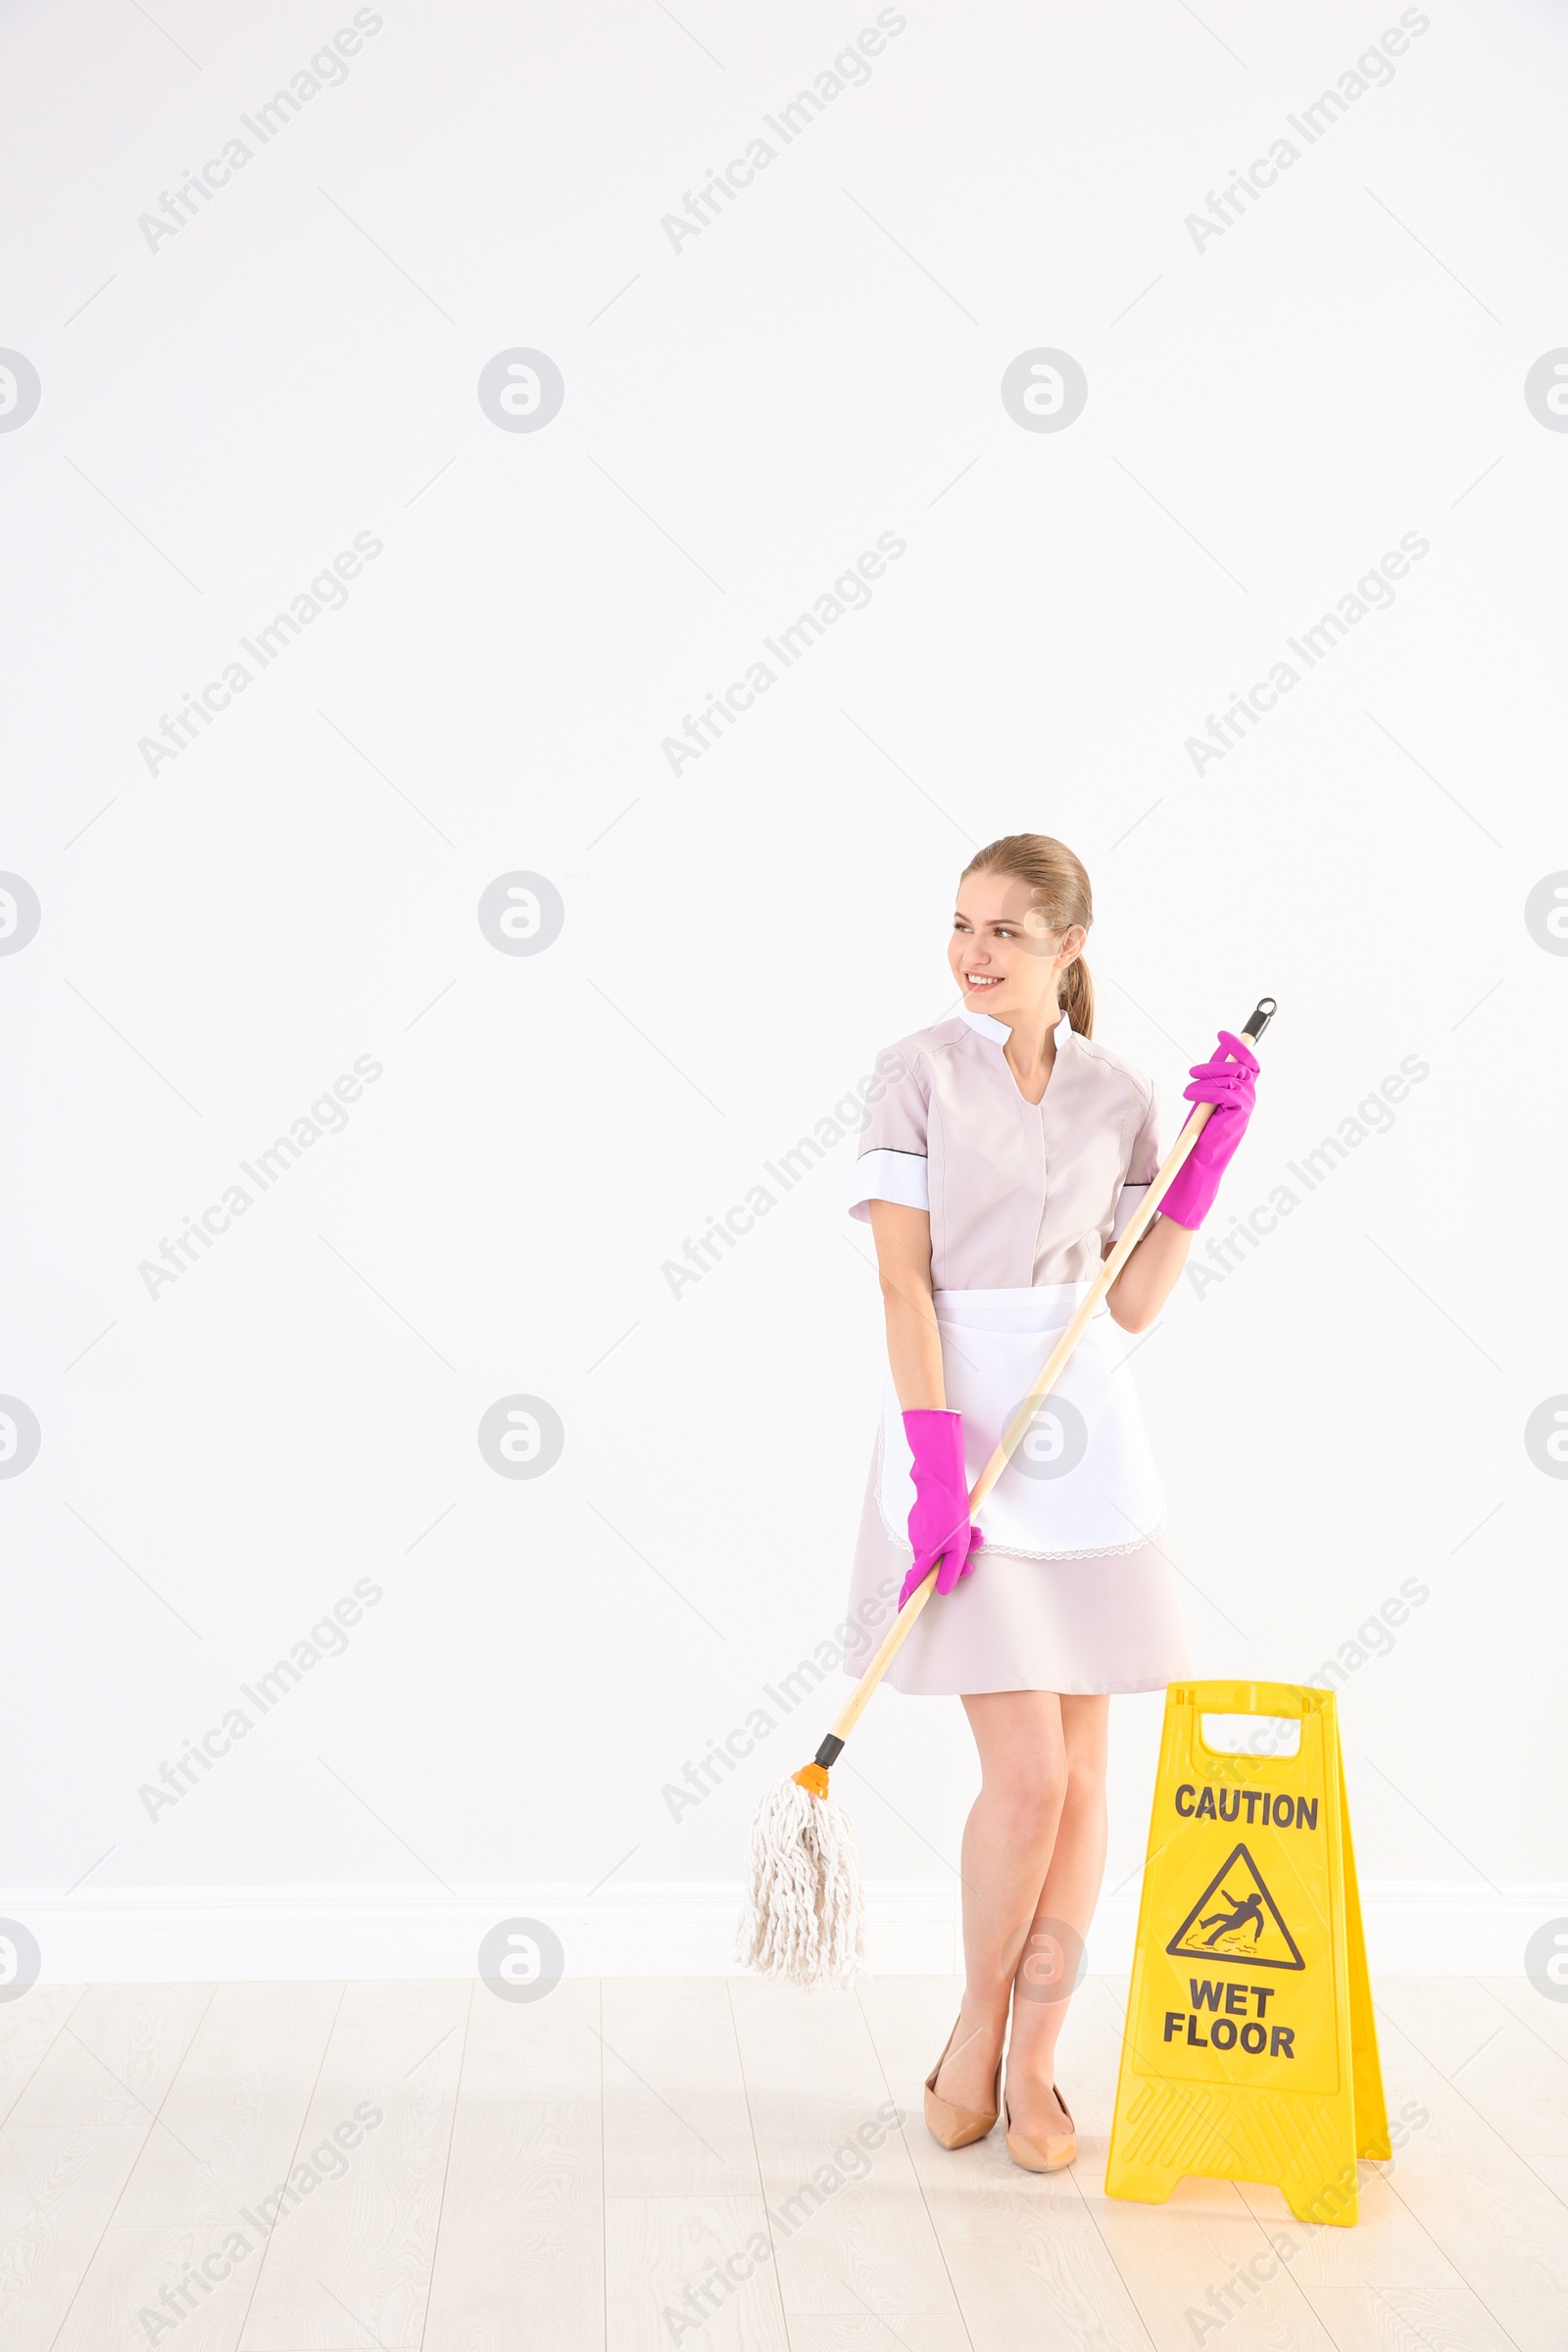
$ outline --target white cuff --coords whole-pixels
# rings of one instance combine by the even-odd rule
[[[1111,1234],[1112,1244],[1118,1239],[1142,1202],[1149,1188],[1146,1184],[1124,1184],[1118,1197],[1113,1213]]]
[[[928,1160],[923,1154],[877,1148],[861,1154],[856,1163],[850,1214],[863,1222],[869,1222],[869,1201],[878,1200],[929,1211]]]

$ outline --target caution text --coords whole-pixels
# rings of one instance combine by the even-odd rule
[[[1235,1822],[1245,1812],[1246,1823],[1315,1830],[1317,1826],[1319,1798],[1264,1789],[1205,1785],[1200,1789],[1185,1782],[1176,1788],[1173,1800],[1176,1812],[1183,1817]]]

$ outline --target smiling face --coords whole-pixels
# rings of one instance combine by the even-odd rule
[[[949,954],[950,964],[967,1010],[987,1013],[1013,1028],[1054,1025],[1059,975],[1084,948],[1086,931],[1076,924],[1061,932],[1053,931],[1034,903],[1030,885],[1019,876],[995,869],[967,874],[960,882]]]

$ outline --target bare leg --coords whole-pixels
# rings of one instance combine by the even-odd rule
[[[1070,2128],[1054,2089],[1054,2055],[1080,1955],[1101,1890],[1106,1849],[1105,1772],[1108,1697],[1104,1695],[1061,1695],[1059,1703],[1067,1781],[1054,1841],[1013,1990],[1007,2068],[1007,2096],[1013,2127],[1026,2133],[1063,2132]]]
[[[1068,1786],[1068,1761],[1063,1730],[1065,1708],[1104,1702],[1061,1700],[1054,1693],[1030,1690],[965,1696],[963,1701],[981,1757],[982,1785],[965,1826],[961,1855],[965,1985],[958,2025],[936,2085],[942,2098],[982,2112],[989,2108],[1018,1965],[1046,1885]]]

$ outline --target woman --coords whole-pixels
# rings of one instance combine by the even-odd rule
[[[1092,1039],[1093,996],[1083,951],[1093,912],[1089,880],[1076,856],[1050,837],[1017,834],[982,849],[961,876],[949,957],[963,1010],[900,1043],[900,1073],[868,1113],[852,1212],[871,1223],[885,1305],[891,1387],[855,1560],[851,1609],[902,1576],[900,1607],[940,1558],[938,1588],[887,1678],[907,1692],[960,1695],[978,1747],[983,1784],[964,1830],[961,1860],[965,1983],[959,2018],[926,2087],[926,2122],[945,2147],[968,2145],[996,2123],[1010,2007],[1004,2109],[1008,2154],[1029,2170],[1056,2170],[1077,2152],[1072,2119],[1054,2082],[1054,2053],[1102,1876],[1105,1848],[1104,1765],[1109,1693],[1158,1689],[1192,1671],[1173,1571],[1158,1544],[1161,1494],[1113,1324],[1132,1334],[1148,1329],[1164,1305],[1250,1114],[1257,1064],[1245,1043],[1223,1032],[1216,1058],[1194,1069],[1186,1097],[1217,1107],[984,1509],[985,1536],[968,1524],[968,1489],[1159,1165],[1152,1085]],[[870,1638],[846,1669],[860,1672]]]

